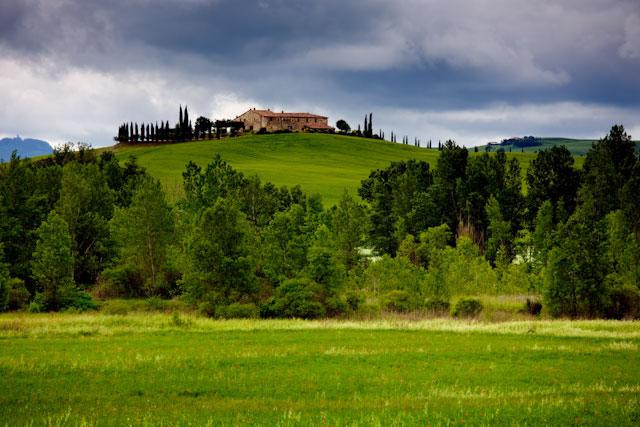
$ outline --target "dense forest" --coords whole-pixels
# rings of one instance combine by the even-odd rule
[[[542,309],[551,316],[627,318],[640,316],[640,163],[633,143],[622,126],[616,126],[588,152],[582,171],[574,168],[574,159],[565,147],[553,147],[537,153],[522,181],[520,164],[501,151],[473,156],[450,140],[443,146],[435,168],[423,161],[398,162],[373,172],[361,184],[358,200],[346,191],[337,205],[326,210],[319,196],[306,194],[299,186],[279,188],[254,176],[245,176],[217,156],[204,168],[190,162],[183,172],[184,198],[170,205],[159,182],[145,172],[132,157],[122,165],[110,151],[97,152],[86,147],[57,149],[52,157],[37,161],[13,159],[0,167],[0,310],[54,311],[95,309],[103,299],[138,297],[179,298],[206,315],[218,317],[295,317],[312,318],[362,313],[424,311],[450,313],[449,303],[453,295],[523,294],[540,296],[540,301],[530,301],[527,308],[534,315]],[[478,301],[466,297],[452,311],[461,315],[479,310]]]

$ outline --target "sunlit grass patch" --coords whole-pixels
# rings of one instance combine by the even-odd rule
[[[141,313],[123,315],[85,314],[14,314],[0,314],[0,425],[299,425],[435,425],[460,424],[485,425],[564,425],[568,424],[633,425],[640,415],[640,365],[637,352],[640,326],[638,322],[535,320],[493,323],[476,320],[387,318],[368,321],[340,320],[213,320],[181,312],[178,323],[173,314]]]
[[[175,320],[175,315],[156,313],[138,313],[126,315],[106,315],[97,313],[79,314],[18,314],[0,314],[0,336],[26,336],[36,337],[60,335],[65,336],[78,336],[151,333],[187,329],[192,332],[286,330],[418,330],[469,333],[478,333],[555,336],[563,337],[640,338],[640,322],[633,321],[583,320],[534,320],[495,322],[485,322],[477,320],[463,320],[447,318],[438,318],[418,320],[401,317],[396,318],[390,317],[368,320],[343,320],[335,319],[313,320],[287,319],[241,319],[215,320],[191,314],[180,315],[179,325]]]

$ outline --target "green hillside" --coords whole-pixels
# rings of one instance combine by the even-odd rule
[[[584,139],[558,138],[557,137],[544,137],[540,139],[542,145],[538,146],[520,148],[512,147],[513,151],[521,152],[523,149],[525,153],[536,153],[541,150],[549,148],[553,146],[559,146],[563,145],[575,156],[585,156],[592,146],[598,140]],[[637,149],[640,148],[640,144],[636,140],[636,145]],[[484,151],[485,146],[483,146],[478,148],[482,151]],[[507,151],[509,150],[509,146],[502,147]],[[494,151],[498,148],[493,145],[492,150]]]
[[[270,181],[277,185],[293,186],[299,183],[307,193],[321,193],[326,206],[335,203],[345,188],[355,193],[362,179],[366,178],[372,169],[387,166],[390,162],[413,158],[427,161],[435,168],[439,151],[375,140],[337,135],[307,134],[278,134],[274,135],[247,135],[238,138],[151,146],[117,146],[113,148],[119,159],[123,161],[131,155],[135,155],[139,163],[162,182],[170,196],[174,200],[182,194],[182,173],[187,163],[191,160],[202,166],[206,165],[217,152],[234,167],[248,175],[257,174],[264,181]],[[522,161],[523,173],[534,155],[530,153],[507,153]]]

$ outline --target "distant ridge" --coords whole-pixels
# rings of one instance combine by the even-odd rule
[[[554,137],[539,137],[535,138],[539,145],[524,147],[518,147],[513,144],[508,144],[512,139],[506,140],[506,145],[500,145],[496,143],[490,143],[491,151],[495,152],[498,148],[502,148],[506,151],[533,153],[555,146],[559,146],[564,145],[574,156],[584,156],[591,148],[593,144],[599,140],[595,139],[578,139]],[[488,145],[477,146],[479,151],[484,151]],[[640,146],[639,142],[636,139],[636,151]]]
[[[22,158],[32,157],[51,154],[53,150],[51,146],[48,142],[41,140],[29,138],[22,139],[19,135],[13,138],[6,138],[0,139],[0,162],[5,162],[10,159],[13,151],[17,151],[17,154]]]

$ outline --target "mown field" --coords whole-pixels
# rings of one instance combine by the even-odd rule
[[[375,140],[337,135],[307,134],[278,134],[274,135],[249,135],[219,140],[150,146],[119,146],[114,149],[119,159],[123,161],[131,155],[135,155],[141,165],[162,182],[171,200],[176,200],[182,193],[182,174],[187,163],[191,160],[204,167],[218,153],[235,168],[249,175],[257,174],[263,181],[270,181],[279,186],[284,185],[291,186],[299,184],[308,194],[317,193],[322,194],[325,205],[330,206],[337,202],[344,189],[355,194],[361,180],[367,177],[372,169],[387,167],[391,161],[414,159],[427,161],[435,168],[439,151]],[[507,153],[521,161],[524,172],[535,155],[531,153]],[[576,165],[581,166],[582,160],[578,157]]]
[[[640,421],[640,322],[587,321],[522,321],[499,323],[480,323],[443,319],[415,321],[396,319],[370,321],[220,320],[164,314],[132,314],[125,316],[57,314],[6,314],[0,316],[0,425],[221,425],[244,424],[275,425],[451,425],[510,424],[533,425],[637,425]]]

